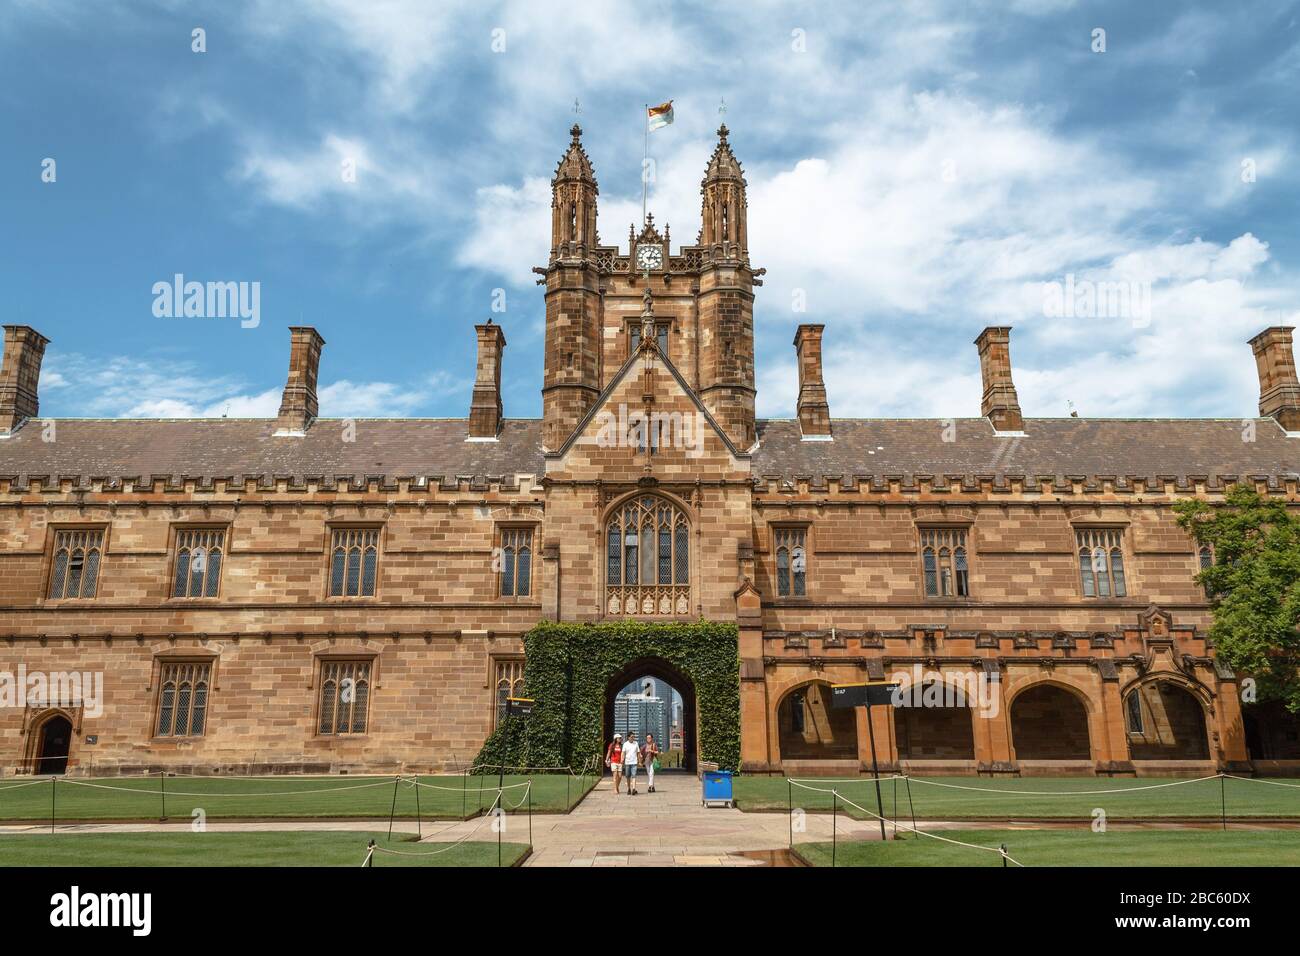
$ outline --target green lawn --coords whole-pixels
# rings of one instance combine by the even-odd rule
[[[1122,790],[1174,782],[1167,778],[1027,778],[993,779],[968,777],[912,778],[910,790],[917,819],[1056,818],[1091,820],[1095,809],[1102,808],[1110,819],[1170,817],[1218,817],[1220,813],[1220,780],[1214,779],[1128,793]],[[1279,781],[1293,786],[1227,778],[1223,786],[1229,817],[1300,817],[1300,780]],[[787,810],[791,792],[796,806],[808,810],[831,810],[832,795],[789,786],[785,777],[740,776],[734,782],[737,805],[744,811]],[[841,795],[870,810],[876,809],[875,789],[870,776],[847,779],[803,779],[806,786],[837,789]],[[901,780],[882,780],[881,785],[886,817],[910,817],[906,784]],[[927,784],[925,779],[978,790],[956,790]],[[1096,794],[1066,795],[1063,791],[1113,791]],[[869,818],[865,814],[846,808],[854,817]],[[1015,790],[1016,794],[998,794],[991,790]]]
[[[934,831],[945,837],[985,846],[1005,844],[1009,855],[1026,866],[1300,866],[1300,831],[1280,830],[1264,831],[1218,830],[1144,831],[1113,830],[1097,834],[1088,829],[1064,830],[1000,830]],[[835,851],[836,866],[1003,866],[1000,857],[993,853],[953,846],[920,835],[889,841],[840,841]],[[831,843],[795,844],[795,851],[815,866],[831,866]]]
[[[196,809],[202,809],[210,820],[240,818],[388,818],[394,799],[394,777],[318,776],[285,776],[251,778],[169,777],[165,780],[167,818],[188,820]],[[0,778],[0,822],[17,820],[48,821],[51,815],[52,786],[57,820],[157,820],[163,815],[162,781],[155,775],[148,777],[61,778],[53,785],[47,778],[29,786],[15,786],[27,781],[20,777]],[[472,817],[491,807],[496,796],[497,776],[422,776],[418,795],[420,816],[431,819]],[[531,801],[533,812],[562,812],[577,804],[599,778],[564,775],[533,775]],[[527,813],[524,786],[529,777],[505,776],[504,804],[508,813]],[[416,787],[405,777],[396,786],[396,815],[402,818],[416,818]]]
[[[385,833],[303,832],[82,834],[67,833],[0,836],[0,866],[120,866],[135,867],[360,866],[366,858],[368,842],[373,838],[379,846],[427,857],[376,853],[373,863],[375,867],[414,866],[497,867],[499,849],[495,841],[464,842],[439,852],[439,844],[418,844],[410,840],[387,840]],[[527,852],[527,845],[505,842],[501,848],[502,865],[510,866]]]

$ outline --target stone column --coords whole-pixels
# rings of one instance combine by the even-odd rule
[[[740,678],[741,768],[742,772],[761,773],[773,771],[769,741],[768,709],[763,652],[761,594],[747,577],[735,594],[739,635]]]

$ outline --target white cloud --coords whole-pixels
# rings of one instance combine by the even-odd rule
[[[61,417],[187,418],[275,418],[282,398],[282,386],[252,392],[242,380],[208,376],[194,363],[163,360],[138,360],[119,356],[104,360],[75,353],[55,352],[48,357],[41,379],[42,400],[61,407]],[[319,403],[322,416],[334,418],[361,417],[403,417],[436,406],[440,398],[467,390],[467,383],[438,372],[422,384],[406,385],[388,382],[355,382],[343,379],[319,388]]]
[[[561,3],[427,5],[416,0],[326,0],[309,6],[257,0],[241,8],[244,31],[275,55],[291,50],[318,102],[360,87],[338,110],[316,109],[294,128],[267,128],[248,111],[205,100],[197,122],[234,129],[242,156],[234,175],[254,199],[313,214],[341,212],[349,224],[411,228],[454,249],[452,261],[540,299],[528,269],[545,261],[549,237],[549,172],[565,147],[568,105],[579,98],[600,186],[602,241],[624,243],[627,225],[639,218],[640,102],[674,96],[678,123],[650,139],[658,170],[649,206],[679,244],[692,242],[698,225],[698,186],[724,94],[738,154],[747,167],[752,259],[769,272],[757,295],[760,341],[784,339],[799,320],[827,323],[827,374],[834,414],[974,414],[979,404],[973,337],[986,324],[1014,324],[1013,351],[1022,402],[1030,414],[1063,414],[1069,398],[1086,414],[1241,414],[1254,407],[1253,365],[1243,339],[1295,311],[1296,277],[1270,256],[1268,228],[1227,218],[1294,177],[1292,131],[1224,108],[1221,92],[1203,80],[1178,84],[1166,110],[1120,110],[1089,123],[1045,62],[1054,58],[1167,82],[1194,66],[1208,79],[1221,40],[1233,39],[1240,15],[1193,10],[1144,35],[1111,31],[1105,58],[1087,52],[1088,31],[1054,41],[1051,25],[1022,53],[989,53],[988,38],[1011,36],[1026,19],[989,22],[1002,3],[911,2],[907,17],[874,5],[796,11],[760,3],[736,20],[671,10],[651,18],[633,4],[595,3],[574,18]],[[1041,284],[1071,275],[1093,281],[1135,277],[1152,283],[1152,322],[1045,319]],[[792,355],[782,353],[772,368],[760,368],[760,409],[793,414]],[[356,408],[402,407],[407,389],[355,392]],[[1070,0],[1014,0],[1015,12],[1046,17],[1076,5]],[[1295,56],[1280,53],[1260,66],[1259,82],[1284,82]],[[339,167],[346,156],[357,160],[358,183],[343,183]],[[1241,160],[1254,159],[1258,182],[1241,182]],[[808,313],[791,311],[794,290],[806,292]],[[505,51],[492,53],[492,29],[504,29]]]

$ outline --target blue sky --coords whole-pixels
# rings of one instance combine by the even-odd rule
[[[401,0],[227,0],[223,2],[7,0],[0,10],[0,279],[4,323],[29,323],[51,338],[42,384],[42,414],[63,416],[275,415],[287,362],[289,325],[315,324],[327,340],[321,372],[323,416],[465,416],[473,374],[474,325],[492,315],[493,289],[506,290],[506,415],[539,415],[543,301],[530,270],[548,255],[549,178],[578,119],[601,186],[601,238],[622,244],[639,209],[643,103],[675,99],[677,123],[650,138],[658,168],[650,208],[685,243],[698,230],[699,187],[721,104],[749,182],[751,259],[769,271],[756,303],[759,414],[790,418],[796,393],[792,332],[799,322],[824,322],[831,413],[837,416],[976,416],[981,392],[973,338],[985,324],[1011,324],[1016,384],[1028,415],[1140,416],[1253,416],[1259,391],[1247,339],[1263,327],[1300,320],[1300,6],[1285,2],[926,2],[847,4],[494,3],[432,3]],[[154,317],[152,285],[180,273],[191,279],[260,282],[262,321]],[[1149,317],[1054,318],[1044,310],[1044,285],[1071,276],[1080,282],[1122,281],[1151,291]],[[205,29],[207,53],[191,52],[193,28]],[[41,181],[44,159],[56,160],[56,182]],[[1094,52],[1094,29],[1105,30],[1105,52]],[[355,163],[356,182],[343,181],[342,162]]]

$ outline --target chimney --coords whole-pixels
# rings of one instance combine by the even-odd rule
[[[326,343],[313,327],[290,327],[291,343],[289,370],[277,421],[276,436],[302,436],[318,414],[317,379],[322,347]]]
[[[822,350],[823,324],[803,324],[798,327],[794,341],[797,354],[799,382],[798,413],[802,435],[805,440],[831,440],[831,424],[827,394],[823,377]]]
[[[38,385],[43,353],[48,340],[29,326],[4,325],[3,359],[0,363],[0,437],[7,437],[17,430],[27,419],[35,417],[39,410]]]
[[[1009,349],[1010,327],[986,327],[975,341],[979,354],[983,387],[981,415],[988,418],[997,432],[1023,432],[1023,419],[1012,377]]]
[[[506,341],[501,327],[494,325],[489,317],[488,323],[476,326],[478,350],[476,380],[473,388],[468,425],[468,440],[496,440],[501,426],[503,411],[501,393],[502,356]]]
[[[1275,418],[1287,432],[1300,432],[1300,381],[1297,377],[1297,368],[1293,352],[1292,339],[1293,327],[1274,326],[1266,329],[1250,340],[1256,360],[1260,385],[1259,411],[1262,416]],[[6,358],[9,348],[6,343]]]

